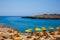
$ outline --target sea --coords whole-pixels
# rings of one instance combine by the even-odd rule
[[[0,16],[0,25],[5,25],[3,26],[11,27],[19,31],[20,32],[25,33],[25,29],[26,30],[31,28],[33,33],[34,29],[34,27],[43,28],[41,27],[46,27],[46,28],[48,31],[50,26],[52,26],[55,30],[59,25],[60,27],[60,20],[56,20],[46,19],[35,19],[23,18],[20,16]]]

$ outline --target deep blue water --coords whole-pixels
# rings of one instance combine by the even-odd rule
[[[48,29],[50,25],[51,26],[55,28],[58,26],[60,26],[60,20],[53,20],[41,19],[32,19],[22,18],[18,16],[0,16],[0,25],[11,26],[13,28],[18,30],[19,31],[24,33],[26,31],[23,31],[29,28],[33,28],[32,29],[35,27],[40,27],[38,28],[45,27]]]

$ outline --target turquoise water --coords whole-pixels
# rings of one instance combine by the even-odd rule
[[[37,27],[41,28],[42,27],[46,27],[48,30],[49,26],[51,26],[55,28],[58,26],[60,26],[60,20],[53,20],[41,19],[32,19],[22,18],[18,16],[0,16],[0,25],[10,26],[15,29],[16,29],[21,32],[24,33],[26,31],[23,31],[29,28],[33,28],[32,29],[35,27]]]

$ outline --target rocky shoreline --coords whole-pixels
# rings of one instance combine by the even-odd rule
[[[57,20],[55,19],[60,20],[60,18],[43,18],[37,17],[39,18],[35,17],[31,17],[25,16],[27,17],[21,17],[24,18],[35,19],[52,19]]]
[[[45,29],[41,31],[43,32],[36,32],[35,34],[35,32],[32,34],[29,32],[26,34],[21,33],[14,29],[10,27],[2,26],[0,26],[0,40],[55,40],[59,37],[60,38],[60,27],[58,28],[58,32],[54,31],[50,32],[52,33],[47,32],[47,30]],[[59,39],[59,40],[60,40],[60,39]]]
[[[60,14],[43,14],[45,15],[41,15],[31,16],[25,16],[21,18],[25,18],[36,19],[59,19],[60,21]]]
[[[22,35],[23,34],[14,29],[10,27],[4,26],[0,26],[0,40],[19,40],[23,37],[21,37]]]

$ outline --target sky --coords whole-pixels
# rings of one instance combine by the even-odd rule
[[[0,0],[0,16],[30,16],[35,15],[48,14],[56,14],[54,13],[59,14],[60,14],[60,0]]]

